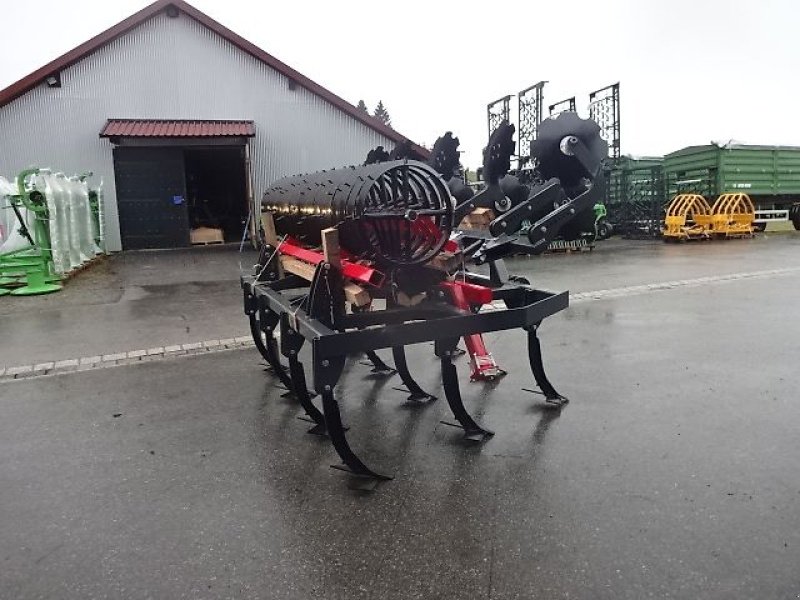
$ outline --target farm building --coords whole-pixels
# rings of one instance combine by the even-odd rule
[[[59,169],[69,174],[90,171],[103,182],[106,222],[106,243],[109,250],[187,246],[192,227],[211,226],[223,229],[227,241],[241,237],[244,222],[268,184],[283,175],[363,162],[368,150],[380,145],[390,149],[407,139],[181,0],[158,1],[0,92],[0,172],[8,177],[29,166]],[[424,156],[427,151],[412,144],[412,149]]]

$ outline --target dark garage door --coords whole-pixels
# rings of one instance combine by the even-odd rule
[[[186,247],[190,244],[188,209],[185,199],[185,182],[183,152],[181,148],[133,148],[117,147],[113,152],[118,209],[123,249]]]

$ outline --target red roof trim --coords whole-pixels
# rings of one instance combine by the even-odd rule
[[[253,121],[239,120],[178,120],[134,119],[109,119],[100,133],[100,137],[254,137],[255,129]]]
[[[0,92],[0,107],[4,106],[44,82],[46,78],[67,68],[171,6],[176,8],[224,38],[238,48],[278,71],[298,85],[319,96],[352,117],[379,133],[399,143],[407,141],[407,138],[354,106],[227,28],[183,0],[158,0],[150,5],[18,81]],[[412,143],[412,149],[426,158],[430,152],[422,147]]]

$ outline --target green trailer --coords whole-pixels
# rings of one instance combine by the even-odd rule
[[[763,230],[769,222],[791,220],[795,228],[800,230],[800,147],[728,144],[723,146],[712,144],[700,146],[691,146],[665,156],[663,167],[667,194],[670,198],[680,193],[698,193],[710,199],[724,193],[739,192],[748,194],[755,204],[757,228]]]

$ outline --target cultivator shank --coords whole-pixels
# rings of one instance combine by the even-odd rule
[[[537,330],[542,320],[568,307],[568,292],[554,293],[537,289],[523,279],[509,276],[501,258],[513,253],[539,254],[553,237],[594,206],[598,189],[592,185],[606,151],[595,124],[565,113],[544,123],[531,150],[545,183],[528,188],[507,176],[514,128],[502,122],[493,134],[483,158],[487,188],[475,195],[458,180],[457,139],[448,133],[435,144],[429,164],[408,160],[379,162],[385,153],[371,152],[367,165],[286,178],[275,183],[264,195],[264,246],[254,274],[242,278],[244,304],[256,345],[272,372],[298,402],[313,425],[311,433],[328,435],[345,468],[358,477],[374,481],[387,478],[368,467],[349,446],[335,390],[349,355],[367,355],[373,376],[399,376],[413,404],[437,400],[420,386],[409,371],[404,347],[433,341],[441,372],[443,393],[455,420],[467,440],[479,441],[494,435],[471,416],[462,400],[454,359],[462,337],[471,356],[472,381],[493,379],[504,374],[484,344],[482,333],[514,329],[527,331],[530,367],[547,405],[558,409],[566,402],[545,376]],[[501,213],[485,230],[458,231],[454,226],[475,209],[488,207]],[[307,342],[311,349],[310,387],[298,354]],[[395,368],[388,366],[375,352],[391,348]],[[489,263],[489,276],[473,272],[470,264]],[[525,218],[535,223],[525,235],[519,232]],[[321,409],[315,404],[311,389],[321,398]]]

